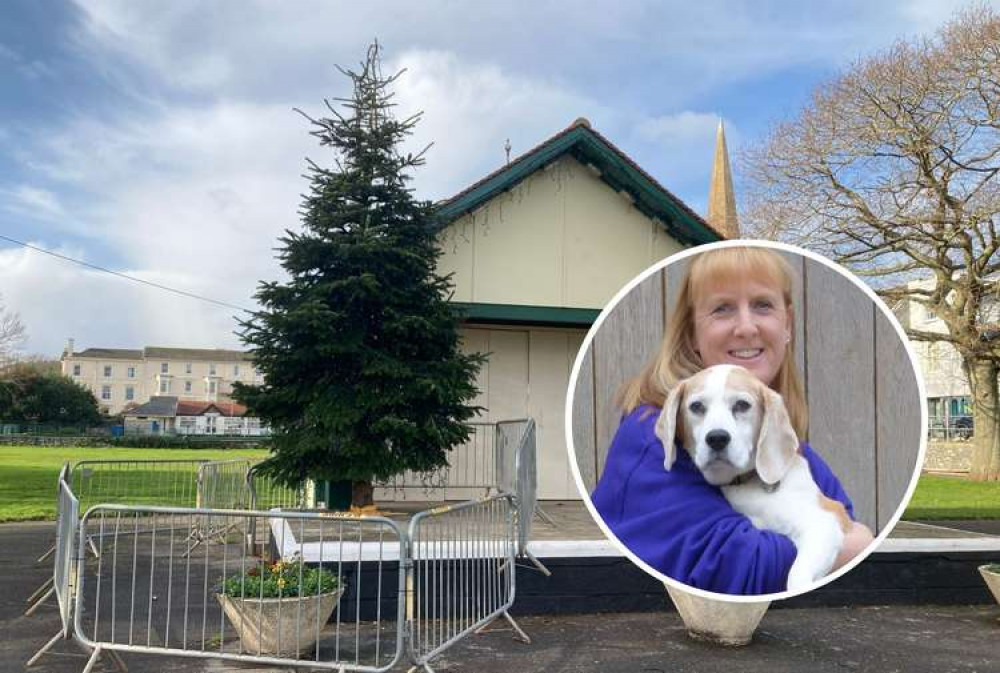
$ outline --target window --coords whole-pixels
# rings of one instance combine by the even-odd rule
[[[81,365],[79,364],[74,364],[73,367],[73,376],[80,376],[81,374]]]
[[[134,379],[136,376],[136,367],[132,366],[131,366],[127,368],[127,374],[128,378],[130,378]]]
[[[185,373],[187,374],[191,374],[192,372],[192,363],[186,363],[185,366]]]
[[[209,366],[209,375],[212,376],[216,375],[216,366],[214,363],[210,363]]]
[[[190,381],[185,381],[185,388],[184,386],[185,393],[191,393],[192,391],[192,382]]]
[[[165,362],[164,361],[161,365],[160,369],[162,374],[167,374],[169,371],[169,363]]]
[[[134,386],[127,386],[125,389],[125,401],[134,401]]]
[[[159,392],[161,395],[169,393],[170,389],[170,379],[164,379],[159,382]]]
[[[233,366],[233,376],[235,377],[239,377],[240,373],[240,367],[238,364]]]
[[[103,369],[105,379],[106,378],[110,378],[112,375],[112,366],[108,365],[105,365]]]
[[[102,386],[101,393],[101,400],[111,400],[111,386],[106,385]]]
[[[926,323],[933,322],[936,318],[934,311],[929,307],[925,305],[918,304],[918,316],[921,322]]]
[[[211,395],[215,395],[217,392],[217,382],[213,380],[208,382],[208,393]]]

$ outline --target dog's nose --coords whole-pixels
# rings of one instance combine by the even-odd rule
[[[726,430],[714,430],[707,433],[705,440],[708,445],[713,451],[718,452],[725,450],[730,442],[731,436]]]

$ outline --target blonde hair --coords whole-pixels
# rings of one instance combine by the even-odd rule
[[[783,361],[770,387],[783,396],[793,426],[800,440],[806,439],[808,428],[808,410],[803,388],[795,362],[794,316],[791,295],[793,273],[787,261],[772,249],[754,247],[728,247],[706,252],[693,257],[680,289],[659,353],[647,364],[639,375],[623,385],[618,394],[618,404],[627,414],[642,404],[662,407],[671,388],[679,381],[699,372],[704,366],[694,346],[694,308],[697,298],[714,285],[747,276],[758,278],[781,288],[792,329]]]

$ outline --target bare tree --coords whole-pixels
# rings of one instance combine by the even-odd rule
[[[997,378],[1000,367],[1000,345],[997,310],[1000,287],[1000,177],[1000,18],[990,9],[965,10],[930,38],[900,41],[885,51],[864,59],[815,91],[809,104],[794,118],[775,127],[763,144],[746,152],[744,159],[750,197],[743,217],[753,235],[790,241],[821,252],[865,277],[891,306],[923,306],[944,325],[940,333],[911,323],[907,331],[911,340],[950,343],[959,353],[973,398],[975,437],[971,477],[980,480],[1000,480],[1000,423]]]
[[[25,337],[25,329],[18,314],[7,310],[0,295],[0,371],[16,360],[15,356]]]

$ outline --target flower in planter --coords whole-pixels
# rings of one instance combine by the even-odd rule
[[[288,561],[280,561],[270,564],[262,562],[242,572],[224,578],[218,593],[228,596],[239,598],[279,598],[317,595],[330,593],[340,588],[340,578],[335,574],[319,567],[309,567],[298,556]]]

